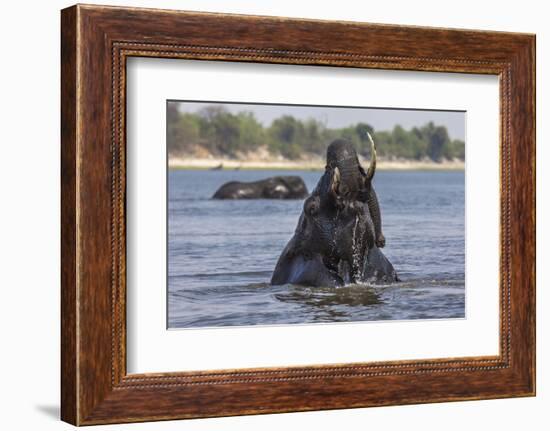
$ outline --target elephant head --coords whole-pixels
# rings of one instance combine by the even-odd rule
[[[337,139],[330,144],[327,149],[327,160],[325,172],[319,183],[318,188],[322,188],[329,180],[336,170],[338,173],[338,181],[336,193],[341,199],[349,201],[356,200],[363,188],[365,174],[359,162],[355,149],[351,143],[344,139]],[[376,162],[374,157],[374,167]],[[321,193],[322,189],[317,191]]]
[[[330,158],[325,171],[312,195],[305,200],[300,218],[293,238],[283,253],[274,274],[275,279],[282,261],[290,259],[294,256],[301,256],[300,259],[317,260],[338,284],[345,282],[359,282],[366,250],[374,244],[374,228],[368,208],[364,203],[354,199],[361,190],[363,179],[360,173],[358,160],[353,147],[347,147],[349,159],[337,158],[334,164]],[[337,151],[333,154],[337,157],[346,151],[347,141],[335,141],[328,149]],[[352,162],[354,157],[356,163],[352,170],[346,164]]]
[[[375,242],[378,247],[384,247],[385,243],[385,238],[382,232],[381,214],[378,199],[374,188],[372,184],[376,170],[377,157],[375,144],[370,134],[365,132],[370,144],[371,156],[368,168],[366,172],[359,162],[355,149],[349,141],[342,139],[336,140],[330,144],[327,150],[327,170],[336,168],[340,171],[341,182],[339,194],[342,198],[350,201],[357,200],[367,204],[370,216],[374,224],[375,234]]]
[[[371,157],[368,169],[365,171],[359,162],[355,149],[352,143],[344,139],[338,139],[332,142],[327,149],[327,163],[325,172],[313,194],[319,193],[324,184],[328,182],[332,175],[333,169],[338,169],[340,179],[337,193],[340,200],[349,201],[357,201],[365,203],[368,207],[368,211],[374,225],[375,237],[375,242],[378,247],[385,247],[385,238],[382,232],[382,227],[380,207],[376,193],[372,183],[376,170],[377,157],[375,144],[370,134],[365,132],[370,143]]]

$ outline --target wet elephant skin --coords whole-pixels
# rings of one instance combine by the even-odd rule
[[[341,286],[345,284],[368,283],[390,283],[398,281],[398,277],[393,266],[380,249],[385,246],[385,238],[382,232],[380,207],[372,183],[376,167],[376,152],[374,144],[370,136],[372,157],[369,168],[365,171],[360,164],[354,148],[350,142],[340,139],[333,142],[327,149],[327,163],[325,171],[311,195],[305,200],[304,207],[294,234],[282,253],[273,272],[271,283],[275,285],[286,284],[294,284],[308,286]]]

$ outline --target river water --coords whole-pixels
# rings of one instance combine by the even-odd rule
[[[279,255],[294,232],[303,204],[301,200],[212,200],[211,196],[220,185],[230,180],[251,181],[277,175],[301,175],[311,192],[322,172],[298,171],[216,171],[170,170],[168,179],[168,328],[185,328],[258,325],[279,325],[324,322],[464,318],[465,312],[464,172],[378,171],[374,182],[382,210],[383,229],[387,243],[383,251],[393,264],[403,282],[387,286],[351,286],[339,288],[310,288],[290,285],[271,287],[269,281]]]

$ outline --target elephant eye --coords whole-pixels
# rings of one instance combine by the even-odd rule
[[[338,193],[343,196],[345,197],[349,195],[350,191],[347,185],[344,184],[340,184],[338,188]]]
[[[304,205],[304,211],[307,215],[312,216],[314,216],[318,214],[319,210],[319,203],[318,199],[314,198],[311,198],[307,199]]]

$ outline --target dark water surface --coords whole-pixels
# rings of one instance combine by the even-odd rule
[[[300,323],[447,318],[461,318],[465,316],[464,172],[378,171],[374,182],[381,205],[384,231],[387,241],[384,250],[403,282],[387,286],[352,286],[340,288],[309,288],[289,285],[272,287],[268,284],[279,255],[294,232],[302,207],[302,201],[264,200],[223,201],[209,199],[220,185],[230,180],[251,181],[275,175],[301,175],[311,192],[322,172],[296,171],[207,171],[169,170],[168,277],[168,328],[232,326]]]

